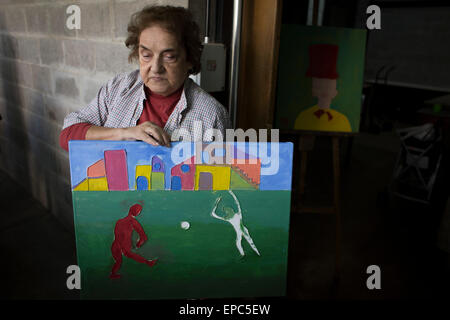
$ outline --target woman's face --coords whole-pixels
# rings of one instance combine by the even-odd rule
[[[180,46],[175,36],[159,26],[155,25],[145,29],[141,33],[139,41],[139,53],[140,75],[145,85],[153,92],[160,95],[167,96],[171,94],[182,86],[188,75],[188,71],[192,66],[186,59],[186,53],[184,48]]]

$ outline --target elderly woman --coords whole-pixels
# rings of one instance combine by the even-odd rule
[[[69,114],[65,119],[60,138],[60,146],[68,151],[68,140],[141,140],[153,145],[170,146],[171,136],[176,131],[189,133],[192,140],[196,141],[200,140],[209,141],[213,140],[210,129],[218,129],[225,138],[225,129],[230,128],[230,122],[226,109],[217,101],[192,81],[188,76],[200,72],[200,59],[202,46],[199,37],[199,29],[190,12],[182,7],[160,6],[150,6],[133,15],[128,26],[128,37],[125,42],[126,46],[131,49],[128,61],[138,60],[140,69],[129,73],[117,75],[100,89],[93,101],[83,109]]]

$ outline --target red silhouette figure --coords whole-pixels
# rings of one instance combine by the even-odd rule
[[[111,279],[120,278],[120,274],[117,273],[121,266],[122,262],[122,255],[141,263],[144,263],[151,267],[156,263],[157,259],[152,260],[148,260],[137,254],[131,251],[132,239],[132,233],[134,229],[139,234],[139,238],[136,244],[137,248],[141,247],[148,239],[141,225],[135,218],[142,211],[142,207],[139,203],[131,206],[127,217],[117,220],[114,231],[115,238],[112,244],[111,250],[115,263],[112,268],[110,276]]]

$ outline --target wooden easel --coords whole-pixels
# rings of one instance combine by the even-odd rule
[[[298,141],[299,151],[301,152],[300,173],[299,189],[298,194],[298,199],[295,212],[300,213],[321,213],[334,214],[336,218],[336,241],[335,264],[335,280],[339,281],[340,275],[341,245],[341,216],[340,193],[340,140],[345,137],[353,137],[356,133],[321,132],[306,131],[302,132],[297,132],[298,136]],[[303,196],[305,192],[305,186],[308,152],[314,149],[315,140],[317,136],[327,136],[331,138],[332,142],[332,155],[333,177],[333,206],[305,206],[302,204]]]

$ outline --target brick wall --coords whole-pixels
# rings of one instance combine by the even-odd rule
[[[59,1],[33,0],[2,0],[0,6],[0,114],[3,118],[0,122],[0,168],[25,187],[69,229],[73,231],[73,221],[68,154],[59,147],[59,136],[65,116],[70,112],[82,108],[95,96],[101,85],[118,73],[136,69],[138,65],[131,65],[127,63],[128,50],[124,44],[128,20],[132,13],[149,4],[168,4],[188,7],[188,0],[99,0]],[[81,30],[69,30],[66,26],[66,8],[72,4],[78,5],[81,10]]]

